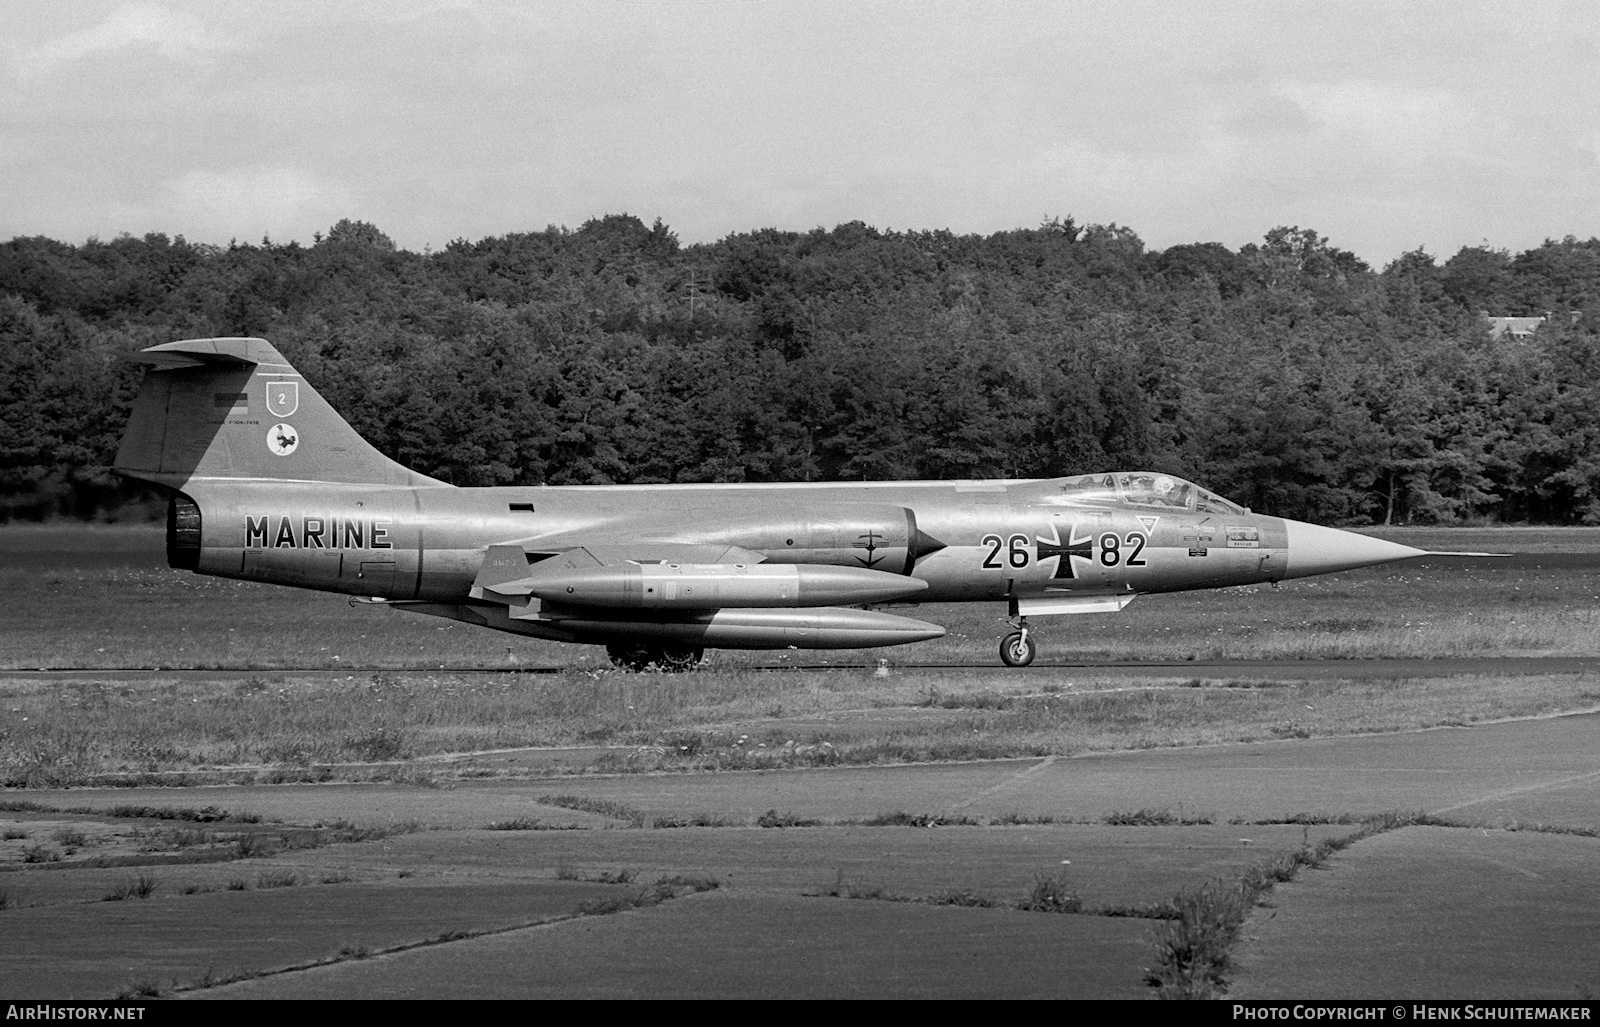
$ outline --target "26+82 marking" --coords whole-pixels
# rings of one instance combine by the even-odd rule
[[[1033,561],[1033,553],[1028,536],[1021,534],[1012,534],[1008,538],[992,533],[982,538],[981,544],[990,548],[981,566],[987,569],[1024,569]],[[1147,561],[1140,556],[1148,541],[1146,533],[1134,531],[1120,537],[1112,532],[1102,533],[1098,539],[1098,561],[1103,567],[1114,567],[1122,563],[1128,566],[1145,566]],[[1125,544],[1129,550],[1125,557],[1121,549]]]

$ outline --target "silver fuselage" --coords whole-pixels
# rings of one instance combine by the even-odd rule
[[[1019,600],[1176,591],[1272,581],[1293,575],[1285,520],[1268,516],[1063,500],[1053,480],[815,485],[727,485],[485,488],[356,486],[315,483],[190,480],[184,490],[202,510],[201,546],[195,570],[202,573],[388,599],[448,603],[466,600],[489,545],[519,543],[528,551],[558,552],[575,544],[719,543],[738,546],[774,563],[882,567],[927,581],[918,602]],[[943,545],[907,561],[902,511],[914,517],[915,530]]]
[[[678,666],[707,648],[872,647],[938,638],[943,627],[876,609],[882,605],[1004,601],[1025,642],[1028,616],[1116,611],[1137,594],[1242,585],[1346,569],[1419,555],[1421,551],[1347,532],[1256,514],[1175,476],[1154,471],[1118,471],[1055,479],[827,484],[601,486],[458,488],[403,467],[373,448],[265,339],[213,337],[162,344],[133,355],[149,367],[113,466],[119,473],[169,489],[168,562],[200,573],[343,593],[518,634],[608,645],[625,665],[657,658]]]

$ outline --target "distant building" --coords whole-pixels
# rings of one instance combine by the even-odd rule
[[[1483,311],[1484,320],[1488,323],[1490,338],[1497,341],[1508,334],[1519,340],[1532,336],[1540,325],[1546,321],[1548,316],[1528,317],[1512,317],[1492,316]]]

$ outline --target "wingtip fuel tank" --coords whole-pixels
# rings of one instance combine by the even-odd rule
[[[541,612],[539,624],[576,640],[604,642],[620,637],[728,649],[825,649],[870,648],[932,640],[947,634],[943,626],[880,611],[832,607],[818,607],[801,610],[726,608],[693,612],[670,617],[630,619],[630,614],[587,608],[560,608]]]

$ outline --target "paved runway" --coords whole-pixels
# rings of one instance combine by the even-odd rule
[[[996,909],[896,904],[885,912],[875,903],[782,896],[709,893],[653,909],[572,925],[564,924],[306,971],[289,986],[282,978],[245,982],[202,995],[209,998],[463,997],[462,980],[473,980],[472,997],[524,998],[1141,998],[1147,993],[1139,963],[1146,947],[1139,922],[1091,917],[1053,917]]]
[[[897,664],[897,670],[961,670],[978,677],[1024,683],[1032,678],[1053,678],[1063,670],[1094,671],[1095,677],[1189,680],[1197,677],[1298,680],[1388,680],[1466,675],[1514,677],[1600,673],[1600,657],[1473,657],[1454,659],[1384,659],[1155,661],[1052,661],[1045,657],[1029,668],[1012,668],[994,664],[951,664],[910,661]],[[159,680],[225,681],[288,676],[303,680],[340,681],[380,674],[392,678],[455,676],[548,675],[571,671],[568,665],[505,668],[457,667],[404,670],[374,667],[239,669],[66,668],[0,671],[6,679],[27,681],[78,680],[100,681]],[[869,665],[834,662],[829,664],[786,663],[740,668],[782,674],[804,671],[858,673]]]
[[[284,824],[413,822],[389,837],[210,863],[173,863],[152,869],[161,885],[148,900],[98,901],[135,871],[118,866],[8,866],[0,887],[21,896],[23,908],[0,911],[0,993],[105,997],[140,983],[195,996],[705,996],[1140,997],[1161,921],[1149,918],[1169,896],[1356,827],[1262,823],[1296,819],[1349,820],[1386,811],[1429,811],[1470,826],[1406,828],[1363,840],[1278,890],[1252,920],[1239,954],[1236,994],[1571,998],[1600,986],[1600,739],[1600,716],[1584,715],[1410,733],[981,763],[710,774],[468,781],[444,789],[387,785],[312,785],[9,792],[45,807],[109,810],[141,804],[250,811],[267,838]],[[594,895],[634,897],[648,882],[675,874],[715,883],[717,889],[599,916]],[[40,835],[48,823],[90,823],[154,833],[160,825],[99,815],[15,811],[0,816]],[[1053,879],[1077,899],[1076,914],[1019,910],[1039,882]],[[1143,810],[1147,820],[1209,820],[1209,824],[1111,827],[1106,819]],[[870,826],[868,821],[899,810],[921,823],[963,821],[973,826]],[[781,822],[821,820],[819,827],[756,828],[769,810]],[[183,924],[208,925],[201,947]],[[197,981],[251,978],[195,991]],[[494,822],[550,829],[486,830]],[[648,827],[696,820],[716,827]]]
[[[1329,998],[1367,996],[1448,999],[1595,999],[1600,993],[1600,844],[1595,838],[1555,834],[1414,827],[1368,839],[1336,857],[1326,869],[1309,872],[1275,890],[1271,910],[1259,910],[1235,956],[1239,964],[1230,995],[1242,998]]]

